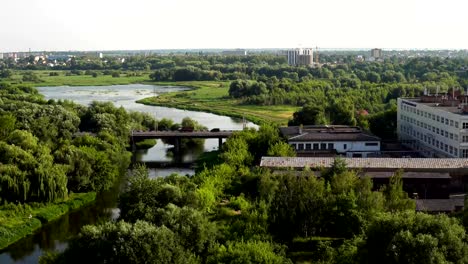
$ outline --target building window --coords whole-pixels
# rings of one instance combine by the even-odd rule
[[[319,148],[319,144],[317,143],[313,143],[313,148],[314,150],[318,150]]]
[[[326,143],[321,143],[320,145],[320,149],[323,150],[327,149],[326,148]]]
[[[468,142],[468,136],[462,136],[462,142],[464,143]]]
[[[454,126],[454,121],[452,120],[450,120],[450,126],[454,127],[452,126]]]
[[[447,119],[445,119],[445,124],[448,125],[449,125],[449,120]]]
[[[459,124],[456,120],[455,122],[455,127],[458,128],[459,128]]]
[[[445,131],[444,130],[445,136],[446,137],[448,138],[449,136],[448,137],[448,133],[449,132]]]
[[[304,144],[298,144],[298,150],[303,150],[304,148]]]
[[[456,148],[454,148],[454,155],[458,157],[458,149]]]
[[[306,150],[311,150],[311,145],[312,144],[308,143],[306,145]]]
[[[468,158],[468,149],[464,149],[460,150],[462,155],[462,158]]]
[[[334,148],[334,144],[332,143],[328,143],[328,148],[329,150],[333,150]]]
[[[457,141],[458,141],[458,135],[456,134],[454,134],[454,140]]]
[[[468,123],[464,122],[463,125],[462,129],[463,128],[464,129],[468,129]]]
[[[436,121],[439,122],[440,122],[440,117],[438,116],[436,116]]]
[[[454,140],[453,139],[454,134],[452,133],[449,134],[450,138],[450,139]]]
[[[347,147],[347,145],[346,142],[343,146],[343,150],[344,148],[346,151]]]

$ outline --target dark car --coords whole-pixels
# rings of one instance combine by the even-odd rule
[[[213,132],[220,132],[220,129],[218,128],[214,128],[209,131]]]

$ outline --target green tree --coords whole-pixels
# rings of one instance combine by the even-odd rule
[[[68,247],[64,252],[57,255],[52,254],[41,258],[41,264],[64,263],[169,263],[200,263],[193,254],[192,254],[180,244],[176,235],[166,227],[156,227],[147,222],[139,221],[134,224],[131,224],[121,221],[116,223],[108,222],[98,226],[87,226],[83,227],[79,235],[70,242]]]

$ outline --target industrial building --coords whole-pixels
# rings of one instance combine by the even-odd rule
[[[299,156],[335,156],[340,155],[348,157],[366,157],[379,154],[380,150],[380,138],[372,134],[357,127],[338,125],[323,125],[319,126],[300,126],[280,127],[281,134],[287,139],[289,144],[294,148]]]
[[[468,158],[468,95],[461,95],[461,91],[451,91],[446,94],[438,95],[440,94],[431,95],[426,92],[421,98],[398,98],[397,132],[399,139],[403,144],[411,148],[420,152],[424,157],[457,158]]]

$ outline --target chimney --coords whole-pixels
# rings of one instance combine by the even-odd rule
[[[300,124],[299,129],[299,134],[302,134],[303,126],[304,125]]]

